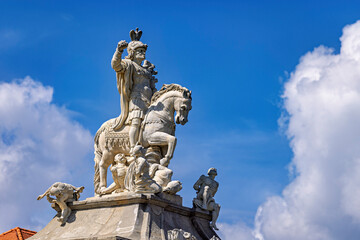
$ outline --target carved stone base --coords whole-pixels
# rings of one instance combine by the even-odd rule
[[[56,218],[52,219],[47,226],[32,237],[29,240],[98,240],[118,240],[122,239],[143,240],[207,240],[211,239],[215,240],[219,238],[210,226],[211,216],[208,212],[202,212],[182,206],[182,198],[177,195],[168,195],[163,193],[159,195],[147,194],[119,193],[121,194],[113,194],[101,197],[94,197],[81,201],[76,201],[69,205],[72,211],[67,223],[62,227]]]

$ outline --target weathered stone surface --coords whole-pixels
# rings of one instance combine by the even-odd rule
[[[213,237],[218,237],[209,224],[212,216],[207,212],[202,212],[179,205],[181,202],[181,197],[176,195],[167,195],[168,200],[152,194],[119,193],[108,195],[101,197],[94,197],[81,201],[76,201],[69,205],[72,210],[67,222],[64,226],[60,226],[54,217],[46,227],[29,239],[34,240],[87,240],[124,239],[169,240],[168,236],[173,236],[175,231],[181,233],[177,239],[186,239],[207,240]],[[168,201],[173,198],[175,202]]]

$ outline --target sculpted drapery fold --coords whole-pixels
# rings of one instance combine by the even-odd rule
[[[121,59],[122,53],[117,50],[116,51],[113,56],[111,64],[113,68],[116,72],[117,84],[117,88],[120,95],[120,101],[121,111],[120,115],[116,118],[113,126],[111,127],[115,130],[120,129],[124,124],[126,120],[129,113],[129,106],[130,96],[132,88],[133,82],[132,76],[133,76],[134,67],[131,60],[125,59]]]

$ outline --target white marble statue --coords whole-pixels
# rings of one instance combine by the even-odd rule
[[[48,201],[51,203],[55,203],[59,206],[61,210],[61,214],[58,220],[63,225],[65,224],[67,220],[71,213],[71,209],[68,207],[67,203],[79,200],[80,194],[84,189],[83,185],[82,187],[74,187],[73,185],[65,183],[57,182],[50,187],[46,190],[44,194],[38,196],[37,200],[39,200],[46,196]],[[55,196],[56,198],[57,199],[50,197],[51,196]]]
[[[123,187],[124,177],[124,172],[129,171],[131,156],[137,143],[143,146],[147,152],[143,157],[149,165],[155,164],[151,176],[167,193],[174,194],[182,188],[180,181],[171,181],[172,171],[167,168],[172,158],[176,146],[175,123],[183,125],[188,121],[188,114],[191,109],[191,91],[177,84],[164,85],[158,92],[155,87],[156,79],[153,75],[157,74],[154,65],[144,58],[148,46],[140,41],[142,32],[137,29],[130,32],[131,43],[124,40],[119,42],[112,59],[111,64],[116,73],[117,85],[120,97],[121,114],[116,118],[106,121],[95,134],[95,164],[94,187],[96,196],[129,190]],[[108,187],[107,180],[108,169],[111,164],[114,182]],[[115,156],[121,153],[124,163],[116,162]],[[128,55],[123,59],[122,53],[127,48]]]
[[[212,221],[210,225],[216,230],[218,230],[217,226],[216,225],[216,221],[219,215],[220,207],[220,205],[215,202],[214,197],[217,191],[219,186],[218,182],[214,180],[217,175],[217,170],[214,168],[210,168],[208,171],[208,176],[202,175],[200,177],[196,182],[193,187],[197,192],[197,196],[193,201],[194,206],[201,209],[209,211],[212,213]]]
[[[36,199],[40,200],[46,196],[51,205],[57,212],[57,216],[42,230],[34,236],[34,240],[54,239],[140,239],[197,240],[220,240],[214,230],[218,230],[216,226],[216,221],[219,215],[220,205],[215,202],[214,198],[219,185],[215,179],[217,172],[215,168],[210,168],[207,176],[202,175],[194,185],[197,195],[193,202],[193,209],[183,206],[182,197],[176,194],[182,189],[182,183],[176,180],[172,180],[173,172],[170,168],[170,162],[173,157],[177,142],[175,135],[176,125],[185,125],[188,121],[188,115],[192,107],[192,95],[190,90],[177,84],[165,84],[157,91],[155,65],[144,59],[148,46],[140,41],[142,32],[137,29],[130,32],[131,40],[128,44],[124,39],[118,43],[110,64],[116,73],[117,89],[120,95],[121,114],[103,123],[96,133],[94,140],[94,188],[95,196],[77,202],[84,187],[77,188],[69,184],[56,182],[43,194]],[[109,171],[112,175],[113,182],[108,182]],[[127,55],[123,57],[123,50],[127,50]]]

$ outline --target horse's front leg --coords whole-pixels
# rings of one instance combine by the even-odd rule
[[[113,161],[114,157],[112,153],[108,151],[104,151],[100,162],[99,164],[100,180],[99,188],[101,192],[101,189],[105,189],[107,186],[107,172],[108,168]]]
[[[160,160],[160,164],[166,167],[167,167],[169,163],[173,156],[177,141],[176,137],[166,133],[162,132],[157,132],[152,134],[151,134],[149,138],[147,140],[150,145],[161,146],[167,146],[167,152],[165,156]]]

